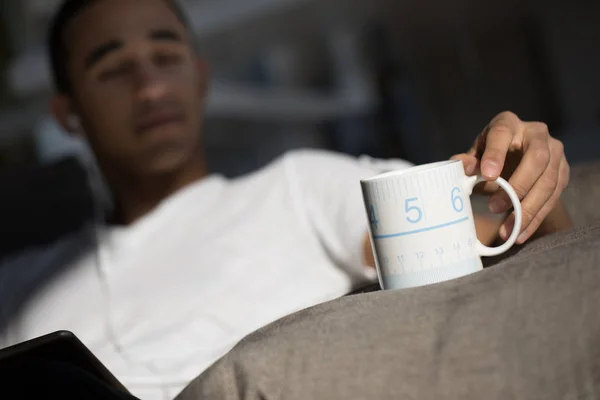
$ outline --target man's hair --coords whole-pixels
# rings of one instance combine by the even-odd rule
[[[64,38],[64,32],[67,25],[78,15],[98,0],[65,0],[59,8],[50,23],[50,29],[48,35],[48,46],[50,65],[54,86],[57,91],[63,93],[70,93],[72,88],[67,66],[68,58],[66,44]],[[190,26],[184,13],[176,0],[164,0],[173,11],[179,20],[185,25],[188,31]]]

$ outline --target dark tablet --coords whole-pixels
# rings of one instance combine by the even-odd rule
[[[116,378],[71,331],[59,331],[30,340],[0,350],[0,370],[13,370],[25,367],[26,371],[28,365],[64,365],[69,369],[82,371],[108,387],[121,392],[128,393],[127,389]],[[33,378],[31,383],[36,384]]]

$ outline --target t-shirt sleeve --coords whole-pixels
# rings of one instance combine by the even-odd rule
[[[409,162],[397,159],[379,160],[366,157],[358,158],[344,154],[320,150],[298,150],[288,154],[287,159],[290,183],[299,198],[303,211],[327,252],[339,266],[355,277],[361,279],[375,279],[377,273],[364,265],[363,244],[368,231],[368,219],[361,191],[360,180],[390,170],[405,169],[412,166]]]

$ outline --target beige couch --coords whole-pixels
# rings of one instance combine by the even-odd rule
[[[478,400],[483,399],[600,399],[600,195],[600,163],[573,166],[571,184],[563,197],[577,227],[573,231],[551,235],[528,243],[514,255],[476,274],[434,285],[397,291],[383,291],[349,296],[311,308],[282,319],[248,336],[226,356],[194,381],[178,396],[178,400],[219,399],[223,400],[298,399],[424,399]]]
[[[594,221],[600,220],[600,162],[595,162],[591,163],[586,163],[572,166],[571,173],[571,183],[563,195],[563,199],[572,217],[576,227],[581,226],[588,225]]]

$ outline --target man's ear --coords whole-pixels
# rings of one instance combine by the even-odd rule
[[[72,106],[71,98],[64,94],[57,94],[51,99],[50,104],[51,112],[56,120],[65,131],[72,135],[82,136],[82,132],[78,123],[74,123],[75,111]]]

